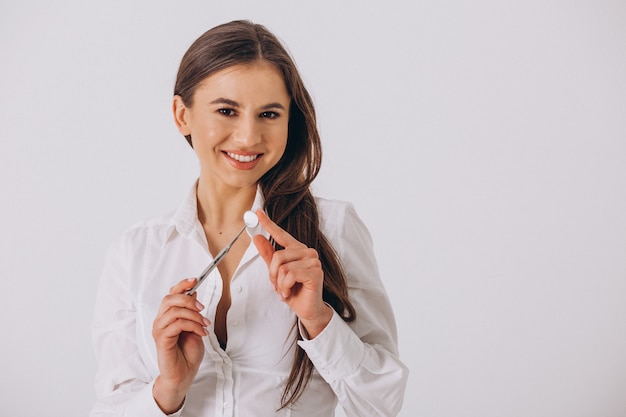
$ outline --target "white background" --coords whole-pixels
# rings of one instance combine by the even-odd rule
[[[93,400],[94,361],[89,330],[96,285],[109,242],[134,222],[175,208],[199,171],[194,156],[173,125],[170,108],[174,77],[182,54],[196,37],[216,24],[243,17],[264,24],[283,39],[294,56],[317,105],[325,153],[324,167],[314,189],[320,195],[352,201],[372,232],[384,281],[396,309],[402,357],[412,371],[401,416],[614,417],[626,415],[626,5],[623,1],[428,1],[344,2],[56,1],[3,1],[0,5],[0,180],[2,203],[0,222],[0,362],[0,414],[4,416],[86,416]]]

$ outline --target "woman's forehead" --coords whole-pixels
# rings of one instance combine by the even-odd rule
[[[284,78],[281,72],[272,64],[266,61],[256,61],[252,63],[238,64],[225,68],[210,75],[200,82],[196,91],[196,95],[222,96],[226,94],[225,98],[234,99],[238,98],[243,99],[262,98],[289,102],[290,98]]]

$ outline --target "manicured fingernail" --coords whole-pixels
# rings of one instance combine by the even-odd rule
[[[199,311],[203,310],[205,307],[198,301],[196,301],[196,307],[198,310]]]
[[[203,317],[203,322],[206,328],[207,327],[210,325],[210,321],[207,318]]]

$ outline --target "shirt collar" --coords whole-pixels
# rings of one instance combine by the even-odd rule
[[[203,229],[198,219],[197,206],[197,188],[198,180],[196,180],[193,185],[186,194],[182,202],[177,209],[171,219],[171,226],[169,229],[169,234],[164,241],[164,246],[169,242],[175,231],[182,236],[189,239],[197,239],[206,245],[206,237]],[[264,208],[264,199],[259,186],[257,188],[255,198],[252,205],[251,210],[255,211],[260,208]],[[268,237],[269,235],[260,225],[252,230],[248,230],[249,234],[262,234]]]

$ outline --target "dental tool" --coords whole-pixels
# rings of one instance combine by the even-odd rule
[[[249,210],[243,214],[244,226],[237,234],[216,256],[214,259],[200,275],[194,287],[187,291],[185,294],[189,295],[193,295],[197,289],[211,272],[213,271],[226,255],[237,240],[244,231],[249,228],[255,228],[259,222],[258,216],[253,211]]]

